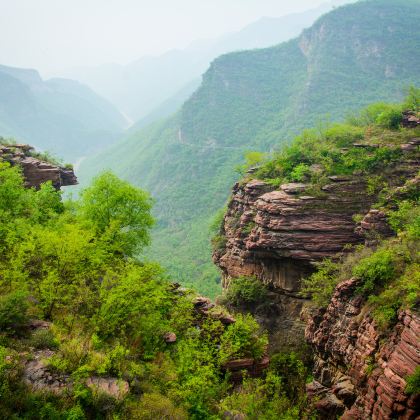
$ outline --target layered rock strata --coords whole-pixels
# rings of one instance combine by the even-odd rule
[[[285,350],[302,345],[304,324],[298,317],[306,302],[299,294],[302,279],[314,271],[316,263],[326,258],[335,258],[358,244],[375,245],[379,239],[393,235],[384,212],[371,208],[378,199],[377,193],[368,191],[368,177],[355,174],[351,176],[329,176],[326,183],[315,185],[299,183],[289,183],[276,187],[266,182],[256,179],[235,184],[213,256],[214,263],[222,270],[223,287],[228,288],[232,279],[242,276],[254,276],[269,287],[270,293],[267,301],[258,307],[244,308],[253,313],[270,334],[272,350]],[[415,154],[420,142],[418,138],[413,138],[400,146],[400,155],[395,162],[382,169],[380,174],[387,182],[390,190],[402,196],[418,186],[418,161]],[[354,144],[353,147],[371,149],[380,145]],[[323,171],[319,165],[313,165],[312,171]]]
[[[318,397],[315,404],[324,419],[334,419],[341,414],[343,419],[404,419],[408,420],[418,418],[420,399],[420,395],[408,395],[405,391],[407,376],[413,374],[420,361],[420,314],[406,310],[399,313],[398,323],[394,326],[391,332],[382,333],[377,326],[366,308],[364,299],[354,293],[359,283],[355,278],[339,284],[327,309],[321,310],[309,320],[305,335],[314,350],[315,359],[314,380],[307,388],[309,396]]]
[[[25,181],[25,185],[30,188],[39,188],[42,183],[50,181],[57,190],[64,186],[77,185],[77,179],[72,168],[63,167],[59,165],[45,161],[37,157],[31,146],[22,144],[0,145],[0,161],[6,161],[13,165],[17,165],[21,167]]]

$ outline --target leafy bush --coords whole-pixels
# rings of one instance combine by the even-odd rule
[[[369,296],[369,303],[373,308],[373,317],[381,329],[386,329],[397,321],[398,311],[401,308],[413,308],[420,303],[420,264],[416,263],[412,263],[407,266],[403,275],[386,288],[378,295],[373,295]]]
[[[156,393],[146,393],[141,396],[140,402],[130,409],[130,418],[136,419],[153,420],[160,419],[183,420],[188,418],[187,413],[181,408],[176,407],[170,399],[163,395]]]
[[[420,366],[417,366],[414,373],[406,378],[407,383],[406,388],[406,392],[409,394],[419,394],[420,392]]]
[[[215,235],[212,239],[211,241],[213,249],[213,250],[220,251],[225,249],[226,247],[227,240],[225,236],[223,235]]]
[[[221,338],[219,356],[222,364],[229,360],[247,357],[252,357],[259,360],[264,354],[269,341],[265,334],[261,335],[259,333],[260,328],[258,324],[251,315],[244,315],[238,314],[236,318],[236,322],[227,327]]]
[[[247,172],[246,171],[250,169],[258,166],[262,163],[266,156],[266,154],[261,152],[255,151],[250,151],[246,153],[245,154],[245,164],[236,166],[236,171],[242,175],[243,175]]]
[[[267,289],[264,284],[255,277],[250,277],[242,276],[238,278],[232,279],[227,290],[222,297],[222,300],[229,304],[237,306],[244,304],[257,304],[263,302],[267,295]]]
[[[361,279],[361,285],[358,289],[360,293],[368,295],[373,292],[375,288],[383,286],[392,279],[393,279],[396,273],[395,265],[396,263],[396,259],[393,250],[383,248],[378,250],[370,256],[363,259],[353,268],[353,275]]]
[[[326,259],[317,264],[317,271],[307,278],[303,279],[302,284],[301,294],[305,296],[305,295],[309,294],[316,305],[321,307],[326,306],[329,304],[333,292],[339,281],[338,272],[339,274],[339,264],[329,259]]]
[[[307,179],[311,172],[310,168],[307,164],[303,163],[302,163],[300,164],[299,164],[294,168],[290,174],[290,180],[295,181],[301,182],[306,180]]]
[[[375,122],[381,127],[389,129],[397,129],[400,127],[402,120],[402,111],[401,106],[391,106],[378,115]]]
[[[417,113],[420,112],[420,88],[418,88],[414,86],[410,86],[407,92],[407,95],[403,103],[402,108],[405,110],[409,110],[413,111]]]
[[[105,172],[93,180],[93,184],[81,193],[80,210],[82,215],[104,239],[113,244],[114,250],[131,256],[150,243],[149,229],[153,226],[154,222],[151,212],[152,201],[148,193],[132,186],[127,182],[121,180],[110,172]]]
[[[0,329],[9,333],[14,333],[23,327],[28,321],[27,313],[29,305],[28,304],[27,293],[19,290],[17,290],[5,295],[0,296]]]
[[[296,403],[299,397],[305,394],[305,387],[306,379],[309,374],[309,369],[304,364],[300,357],[296,353],[293,352],[289,353],[278,353],[271,357],[270,366],[270,371],[275,372],[282,380],[283,388],[288,398]]]
[[[393,211],[389,212],[388,217],[389,222],[393,230],[400,233],[404,231],[408,237],[414,240],[420,239],[420,207],[417,202],[404,201],[399,203],[398,210]]]
[[[32,335],[30,339],[30,345],[37,349],[57,349],[59,344],[58,340],[55,337],[53,333],[50,329],[37,329]]]

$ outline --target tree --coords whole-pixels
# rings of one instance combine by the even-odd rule
[[[148,193],[131,185],[127,182],[120,179],[110,172],[105,172],[93,180],[92,185],[83,191],[81,197],[80,210],[82,217],[92,225],[97,234],[112,245],[114,250],[128,256],[132,256],[150,242],[149,229],[154,225],[154,220],[151,215],[152,199]]]

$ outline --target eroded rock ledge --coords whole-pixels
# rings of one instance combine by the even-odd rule
[[[12,144],[4,145],[0,144],[0,161],[6,161],[13,165],[19,165],[22,169],[23,175],[25,179],[25,185],[30,188],[30,187],[39,188],[42,183],[50,181],[57,190],[64,186],[75,185],[77,184],[77,179],[72,168],[62,167],[53,163],[47,162],[36,157],[31,146],[23,144]]]
[[[254,276],[269,287],[270,293],[264,308],[248,308],[270,333],[272,350],[285,350],[302,345],[304,324],[298,317],[306,302],[299,294],[302,279],[314,271],[315,263],[327,258],[334,258],[348,250],[353,245],[364,243],[369,246],[375,244],[379,239],[394,235],[387,223],[387,215],[371,207],[379,199],[375,193],[368,192],[368,177],[355,174],[351,176],[329,176],[322,186],[298,183],[290,183],[276,187],[262,180],[254,179],[235,184],[213,256],[214,263],[222,270],[223,287],[227,288],[232,279],[242,276]],[[409,143],[401,145],[401,156],[381,171],[381,175],[388,181],[390,190],[396,193],[413,186],[417,178],[418,162],[413,156],[413,150],[418,148],[420,140],[412,138]],[[373,147],[375,146],[354,143],[353,147]]]
[[[352,420],[373,419],[415,419],[420,409],[420,395],[407,395],[405,391],[407,375],[413,374],[420,361],[420,318],[418,314],[407,310],[399,312],[399,320],[390,333],[381,332],[370,315],[361,296],[356,296],[354,292],[358,284],[358,280],[352,279],[339,284],[330,303],[326,310],[319,311],[314,317],[310,318],[306,330],[306,339],[313,347],[315,358],[314,381],[307,386],[308,395],[318,398],[316,405],[324,419],[335,419],[337,415],[343,415],[342,419]]]

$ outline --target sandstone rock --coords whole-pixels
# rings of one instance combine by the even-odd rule
[[[49,392],[55,394],[60,394],[71,391],[73,386],[73,381],[69,375],[54,372],[50,371],[45,361],[55,354],[50,350],[44,350],[35,352],[31,360],[26,361],[23,371],[23,380],[29,387],[35,391]],[[104,393],[116,399],[122,399],[129,391],[129,386],[128,382],[115,378],[107,378],[94,376],[86,379],[86,385],[98,392]]]
[[[175,343],[177,339],[177,337],[175,333],[171,332],[168,332],[164,334],[163,338],[165,342],[169,344],[170,343]]]
[[[270,361],[269,356],[264,356],[261,360],[257,360],[252,358],[245,358],[241,359],[231,360],[227,362],[223,365],[223,369],[229,373],[232,381],[238,383],[242,381],[244,372],[251,377],[258,377],[263,374],[264,370],[268,368]]]
[[[420,362],[420,317],[411,311],[402,311],[399,315],[399,321],[388,337],[384,339],[368,312],[361,312],[365,302],[362,297],[353,295],[359,280],[351,279],[338,285],[328,308],[310,319],[306,331],[306,338],[314,349],[315,359],[314,378],[323,386],[329,389],[327,393],[332,394],[342,403],[346,410],[343,415],[343,419],[382,419],[399,418],[416,419],[412,407],[411,397],[405,394],[406,376],[412,374]],[[326,409],[332,400],[327,400],[319,407],[321,411]],[[414,397],[414,404],[418,404],[418,397]]]
[[[43,161],[31,155],[33,148],[28,145],[16,144],[14,145],[0,146],[0,160],[6,161],[13,165],[19,165],[22,169],[23,175],[25,179],[25,186],[30,187],[39,188],[42,183],[49,181],[51,181],[54,188],[59,189],[64,186],[73,185],[77,184],[77,179],[72,168],[65,168],[58,165]]]
[[[365,239],[365,245],[370,246],[376,245],[380,239],[382,239],[393,236],[395,234],[388,223],[387,216],[384,212],[376,209],[371,209],[364,217],[355,230],[361,237]]]
[[[305,191],[305,190],[308,186],[307,184],[299,183],[291,183],[287,184],[284,184],[280,186],[280,189],[285,192],[291,194],[297,194]]]
[[[343,403],[333,394],[327,394],[327,396],[314,404],[316,408],[321,415],[322,419],[329,420],[334,420],[340,415],[344,412],[345,407]]]
[[[40,320],[34,319],[29,321],[28,327],[33,330],[42,329],[44,329],[45,330],[50,328],[52,324],[53,323],[44,320]]]
[[[94,377],[87,378],[86,385],[97,393],[102,393],[112,397],[118,400],[122,400],[129,392],[129,385],[127,381],[122,380],[114,378]]]
[[[406,128],[415,128],[419,126],[420,124],[420,120],[413,111],[404,111],[403,114],[402,122],[402,126]]]

